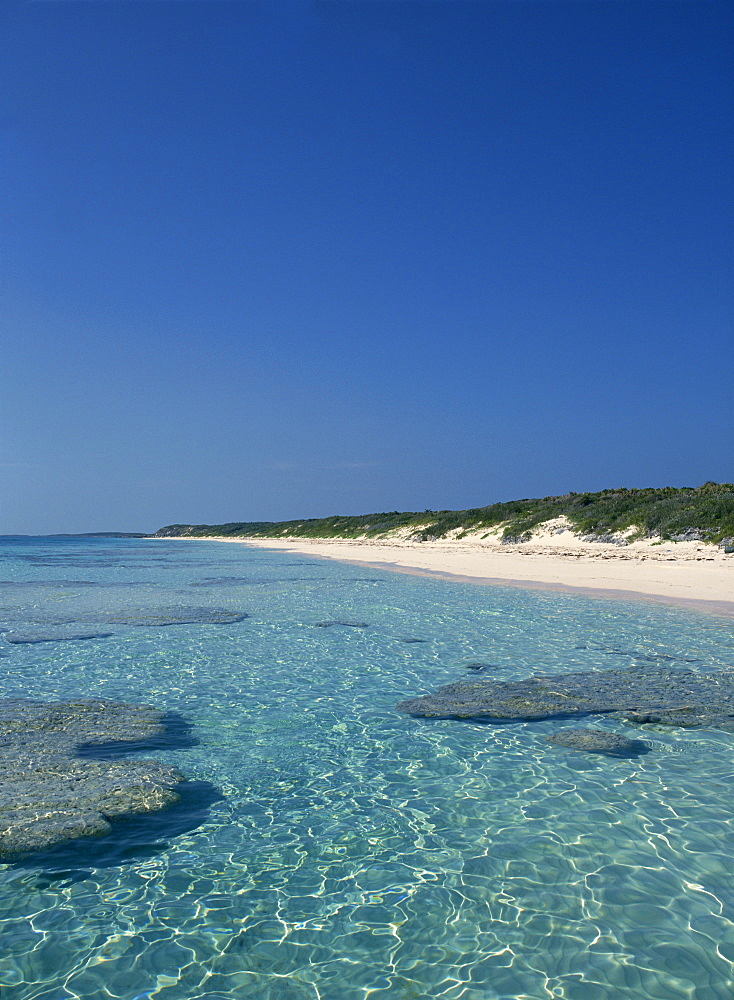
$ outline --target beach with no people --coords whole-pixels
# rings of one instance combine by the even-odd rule
[[[208,536],[208,540],[225,541],[404,572],[468,582],[594,593],[607,597],[623,597],[693,605],[716,613],[734,615],[734,553],[726,553],[723,547],[695,541],[663,541],[647,539],[618,544],[584,540],[562,525],[543,526],[530,541],[511,544],[500,541],[500,530],[468,537],[418,541],[399,531],[379,539],[259,538]]]

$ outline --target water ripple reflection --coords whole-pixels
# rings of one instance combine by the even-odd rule
[[[194,622],[161,629],[117,624],[103,642],[10,645],[1,662],[5,696],[52,700],[84,695],[149,703],[184,716],[194,725],[195,746],[156,748],[156,757],[224,793],[195,824],[167,835],[155,850],[102,865],[80,854],[48,867],[5,867],[0,897],[0,979],[4,1000],[64,1000],[117,997],[127,1000],[423,1000],[730,1000],[734,989],[734,811],[730,808],[733,735],[715,730],[690,731],[596,719],[590,723],[644,739],[652,751],[639,758],[601,757],[548,744],[554,721],[505,725],[413,719],[394,711],[400,699],[467,677],[467,663],[491,664],[492,678],[626,666],[638,654],[702,671],[727,668],[734,660],[730,623],[679,609],[376,573],[380,586],[366,586],[358,568],[206,542],[78,540],[61,542],[26,540],[21,559],[5,546],[4,577],[39,583],[63,575],[62,545],[72,557],[102,587],[55,590],[46,604],[30,599],[33,587],[4,588],[7,629],[41,628],[47,618],[151,608],[186,608],[190,584],[203,580],[243,581],[249,618],[243,623]],[[198,589],[200,608],[221,608],[220,587]],[[313,628],[318,621],[369,622],[369,628]]]

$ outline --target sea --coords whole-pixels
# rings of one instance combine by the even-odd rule
[[[409,717],[395,707],[401,701],[469,677],[507,679],[654,664],[709,672],[734,668],[734,619],[660,603],[445,581],[221,542],[166,539],[15,537],[0,540],[0,669],[3,697],[45,701],[102,698],[155,706],[190,725],[188,737],[138,754],[179,768],[191,789],[178,808],[116,826],[112,835],[0,865],[0,990],[3,1000],[469,1000],[730,1000],[734,994],[734,734],[718,729],[680,729],[595,717],[582,723],[645,741],[648,752],[632,758],[585,752],[547,742],[568,720],[495,723]],[[99,638],[68,638],[92,630]]]

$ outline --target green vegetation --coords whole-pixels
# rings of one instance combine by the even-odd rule
[[[512,501],[461,511],[387,512],[356,516],[333,516],[325,518],[276,522],[235,522],[219,525],[170,525],[157,531],[157,536],[221,536],[337,538],[378,538],[398,529],[408,529],[412,537],[425,541],[437,539],[456,529],[478,535],[501,526],[501,539],[506,542],[528,540],[537,526],[548,520],[565,516],[577,534],[600,540],[632,528],[630,538],[680,539],[684,537],[716,544],[734,538],[734,484],[707,483],[698,488],[614,489],[597,492]]]

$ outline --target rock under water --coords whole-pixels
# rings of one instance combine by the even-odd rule
[[[726,670],[713,674],[698,673],[691,670],[644,666],[633,668],[595,672],[583,672],[554,676],[541,675],[517,681],[469,680],[445,685],[432,694],[405,700],[397,706],[399,710],[421,717],[497,720],[535,720],[603,714],[614,715],[636,723],[654,723],[684,727],[705,726],[734,729],[734,670]]]
[[[0,702],[0,858],[5,860],[44,850],[73,839],[110,833],[112,821],[164,809],[178,802],[177,786],[185,780],[177,769],[151,760],[113,760],[93,756],[94,749],[110,744],[136,749],[135,744],[154,742],[164,734],[166,716],[152,707],[92,699],[57,703],[46,703],[13,699]]]
[[[130,625],[148,627],[161,627],[186,624],[231,624],[241,622],[249,617],[245,612],[216,608],[180,607],[154,609],[129,609],[112,612],[99,613],[93,616],[89,616],[86,620],[112,625]]]
[[[90,631],[62,632],[53,631],[7,632],[4,637],[7,642],[13,644],[36,644],[49,642],[72,641],[107,638],[111,636],[111,632]]]
[[[591,728],[575,728],[573,729],[564,729],[547,737],[547,742],[571,749],[603,754],[608,756],[621,757],[634,757],[649,752],[650,748],[644,741],[631,739],[614,732]]]

